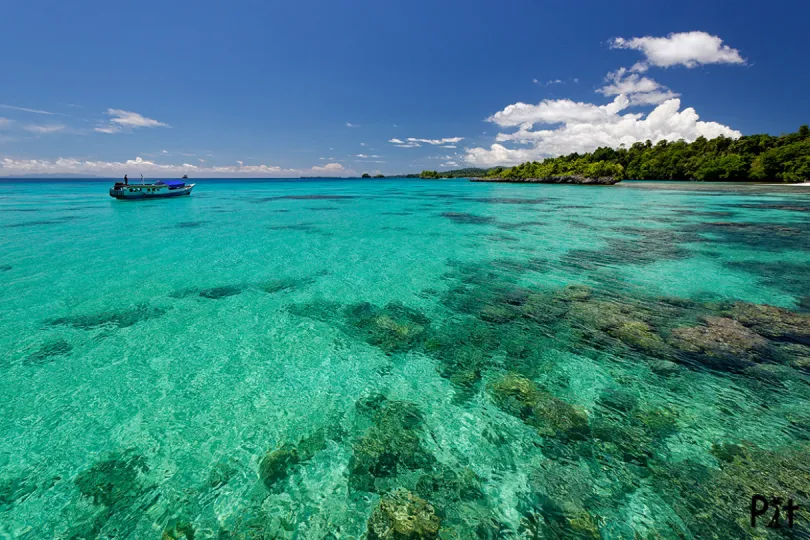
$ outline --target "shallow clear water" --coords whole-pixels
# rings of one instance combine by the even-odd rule
[[[201,181],[190,198],[128,202],[111,200],[100,182],[0,182],[0,467],[0,537],[180,538],[194,530],[194,538],[359,538],[380,519],[379,499],[404,488],[433,507],[422,535],[443,537],[717,537],[755,534],[746,527],[752,488],[801,499],[810,492],[806,445],[810,423],[810,343],[806,342],[810,302],[810,192],[806,188],[628,182],[612,187],[477,184],[464,181]],[[746,315],[751,303],[782,307],[758,318]]]

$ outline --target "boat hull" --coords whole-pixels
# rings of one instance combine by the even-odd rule
[[[136,200],[175,197],[190,195],[195,184],[191,184],[180,188],[171,189],[165,186],[149,185],[126,185],[122,186],[118,185],[110,189],[109,193],[111,197],[121,200]]]

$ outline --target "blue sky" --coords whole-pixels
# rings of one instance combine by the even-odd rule
[[[161,176],[282,176],[412,172],[421,170],[506,164],[635,140],[792,131],[810,120],[810,73],[805,69],[810,50],[805,28],[810,6],[799,2],[692,2],[478,2],[247,2],[32,2],[6,2],[0,18],[0,176],[42,172]]]

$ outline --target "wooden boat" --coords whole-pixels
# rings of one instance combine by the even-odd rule
[[[109,191],[110,196],[119,199],[143,199],[173,197],[180,196],[189,195],[196,184],[186,184],[184,180],[164,180],[149,184],[125,184],[121,182],[117,182]]]

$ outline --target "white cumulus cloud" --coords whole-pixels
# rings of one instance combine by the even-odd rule
[[[318,172],[339,173],[344,171],[343,165],[339,163],[329,163],[323,166],[313,166],[311,171]]]
[[[610,73],[606,77],[607,84],[597,91],[607,96],[626,95],[629,99],[631,105],[654,105],[679,96],[679,95],[655,81],[647,77],[643,77],[636,73],[629,73],[625,67]]]
[[[535,105],[520,102],[510,105],[486,119],[502,127],[530,126],[535,124],[580,123],[588,122],[599,123],[605,121],[629,104],[627,99],[619,100],[618,98],[612,103],[601,106],[564,99],[554,100],[544,100]]]
[[[611,48],[637,50],[645,54],[646,62],[635,66],[635,71],[644,71],[648,65],[667,67],[682,65],[690,68],[705,64],[741,64],[746,63],[739,51],[724,44],[722,39],[702,31],[690,31],[692,32],[672,33],[665,37],[653,37],[649,36],[627,39],[619,37],[611,41]]]
[[[415,148],[420,147],[424,144],[436,146],[442,146],[448,148],[455,148],[454,145],[464,139],[463,137],[454,137],[438,139],[433,139],[415,138],[411,137],[406,139],[405,141],[397,138],[393,138],[388,141],[398,147],[403,148]]]
[[[514,133],[500,133],[490,148],[468,148],[464,160],[473,165],[483,166],[508,165],[576,152],[591,151],[600,146],[617,147],[650,140],[654,143],[664,139],[672,141],[683,139],[690,142],[700,136],[714,138],[722,135],[733,138],[741,136],[740,132],[718,123],[701,121],[693,108],[681,109],[680,98],[669,99],[658,105],[649,114],[633,113],[619,114],[630,105],[630,100],[622,93],[610,103],[602,106],[565,100],[545,101],[536,106],[522,104],[510,105],[489,119],[505,127],[520,126]],[[551,129],[531,129],[536,125],[559,125]],[[507,142],[520,145],[516,148],[510,148],[500,143]]]
[[[464,137],[450,137],[452,138],[433,139],[408,138],[407,141],[414,143],[422,143],[434,145],[454,144],[460,142]]]
[[[120,132],[124,129],[146,128],[165,127],[171,127],[167,124],[134,112],[111,108],[106,111],[106,115],[110,117],[108,125],[101,125],[94,128],[96,132],[111,134]]]

